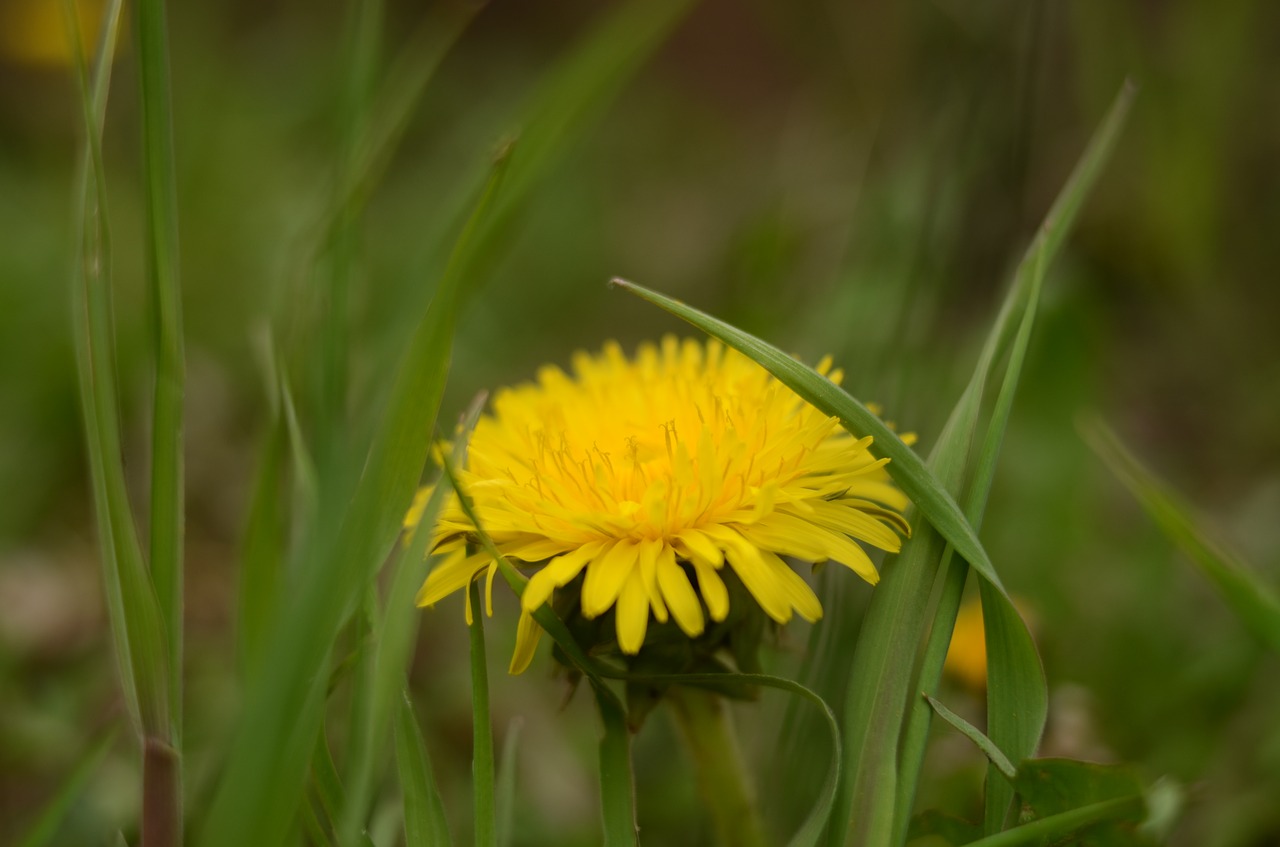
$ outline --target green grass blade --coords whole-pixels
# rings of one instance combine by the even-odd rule
[[[403,692],[397,709],[394,735],[396,758],[403,798],[406,843],[410,845],[447,845],[452,843],[444,807],[436,787],[427,750],[407,692]]]
[[[349,751],[348,803],[342,831],[346,844],[366,816],[372,797],[375,761],[404,686],[404,678],[413,648],[420,614],[413,601],[417,590],[429,573],[427,551],[436,519],[451,488],[443,477],[434,487],[413,534],[394,557],[385,608],[374,624],[374,669],[364,721],[355,731]],[[482,410],[485,397],[482,393],[472,404],[454,441],[451,455],[460,461],[465,457],[468,438]]]
[[[519,743],[523,722],[518,716],[511,721],[503,741],[503,746],[498,769],[495,804],[497,824],[497,847],[510,847],[513,841],[516,788],[517,784]]]
[[[184,491],[183,486],[183,408],[185,388],[185,368],[177,226],[177,200],[167,33],[164,0],[138,0],[135,11],[142,132],[142,156],[147,215],[148,280],[156,370],[153,403],[150,511],[150,566],[168,640],[170,709],[175,743],[180,745],[182,692]]]
[[[1082,434],[1095,452],[1138,501],[1167,537],[1180,547],[1218,591],[1228,606],[1255,638],[1273,651],[1280,653],[1280,594],[1260,579],[1253,570],[1204,531],[1188,507],[1169,487],[1146,468],[1108,427],[1100,421],[1094,420],[1081,425]]]
[[[483,622],[485,615],[478,581],[472,581],[469,586],[469,601],[473,619],[469,627],[472,694],[473,744],[472,772],[473,786],[474,840],[477,847],[496,847],[495,769],[485,643]]]
[[[994,584],[1000,587],[1000,581],[982,545],[952,496],[914,451],[878,417],[845,391],[809,367],[762,340],[681,302],[625,280],[615,278],[611,284],[665,309],[753,359],[810,404],[827,414],[839,419],[842,425],[859,436],[874,436],[873,454],[890,459],[886,469],[895,482],[911,499],[926,519],[968,560]]]
[[[933,697],[926,694],[923,698],[938,715],[973,742],[999,771],[1003,776],[1012,781],[1016,775],[1016,768],[1004,753],[985,735],[970,723],[959,716]]]
[[[259,465],[250,500],[249,517],[242,546],[238,591],[238,617],[241,660],[246,669],[253,668],[260,662],[273,618],[279,605],[283,566],[287,547],[287,527],[283,496],[283,470],[287,445],[287,432],[283,418],[277,410],[268,425],[259,460]]]
[[[1030,755],[1037,746],[1047,712],[1047,687],[1038,653],[1012,603],[984,583],[980,590],[1004,637],[994,663],[1000,665],[993,674],[999,680],[989,706],[995,730],[1007,739],[1011,733],[1004,731],[1004,717],[994,713],[1012,709],[1016,722],[1013,741],[1020,759]],[[1038,261],[1030,278],[1031,285],[1005,374],[977,461],[978,468],[965,496],[966,515],[975,527],[980,526],[1001,445],[1015,395],[1038,304],[1044,264]],[[950,547],[943,553],[940,566],[946,575],[922,659],[917,687],[927,695],[936,693],[969,569],[965,561],[954,558]],[[915,794],[927,744],[931,712],[923,701],[914,702],[902,740],[901,769],[895,813],[895,841],[901,841],[908,830]],[[985,390],[986,371],[979,367],[952,415],[956,430],[973,433],[977,425],[978,399]],[[1004,809],[1011,798],[1010,788],[988,774],[988,809]],[[1014,300],[1020,286],[1014,285],[1007,299]],[[1012,688],[1005,681],[1012,678],[1022,683]],[[939,441],[939,449],[947,449],[947,442]]]
[[[97,771],[116,740],[118,733],[114,728],[90,748],[59,788],[53,797],[39,813],[24,835],[17,840],[15,847],[43,847],[52,843],[68,813],[83,792],[89,780]]]
[[[482,225],[500,188],[506,157],[496,161],[493,174],[457,244],[434,297],[403,353],[384,416],[353,492],[333,491],[320,507],[322,517],[304,553],[305,578],[275,633],[262,672],[250,683],[244,716],[200,843],[213,847],[278,842],[285,834],[303,786],[310,743],[319,727],[321,685],[317,683],[341,626],[391,548],[424,467],[448,369],[458,301],[476,248],[475,233]]]
[[[1045,817],[969,843],[966,847],[1019,847],[1032,844],[1036,845],[1060,843],[1065,838],[1086,827],[1110,821],[1124,820],[1141,814],[1144,807],[1143,799],[1140,795],[1103,801],[1069,811]]]
[[[74,4],[63,2],[74,51],[85,135],[78,180],[79,204],[76,211],[77,263],[72,302],[80,395],[92,481],[109,617],[126,701],[140,735],[166,738],[170,729],[165,636],[160,609],[142,555],[126,487],[119,424],[119,406],[112,338],[110,231],[106,217],[106,184],[101,152],[101,134],[120,9],[114,2],[106,14],[94,81],[87,80]]]

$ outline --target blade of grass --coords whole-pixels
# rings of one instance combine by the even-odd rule
[[[167,736],[169,719],[164,635],[161,615],[149,574],[144,564],[126,488],[119,425],[119,407],[114,358],[111,295],[111,239],[106,213],[106,183],[101,151],[101,136],[120,11],[118,0],[106,9],[93,82],[87,78],[74,4],[63,3],[74,53],[85,134],[77,180],[76,241],[76,278],[73,288],[73,318],[80,396],[91,473],[108,611],[126,702],[138,733],[143,736]]]
[[[510,847],[513,837],[513,829],[517,780],[518,754],[519,743],[523,722],[521,718],[516,717],[509,723],[507,732],[503,741],[503,746],[498,768],[496,796],[497,839],[498,847]]]
[[[948,723],[972,741],[1008,781],[1016,777],[1016,768],[1000,749],[985,735],[975,727],[930,695],[926,694],[922,697],[933,710]]]
[[[1044,263],[1037,262],[1022,318],[978,460],[978,468],[965,497],[966,515],[976,528],[981,524],[997,458],[1010,413],[1038,304]],[[927,697],[936,692],[955,623],[969,569],[965,562],[954,558],[950,546],[943,553],[939,567],[944,573],[944,583],[921,662],[918,687]],[[1031,755],[1039,740],[1047,710],[1047,689],[1038,655],[1029,637],[1012,641],[1004,656],[1017,668],[1028,668],[1026,686],[1013,689],[1016,701],[1006,704],[999,689],[991,709],[1014,708],[1024,717],[1029,731],[1019,744],[1019,758]],[[931,720],[928,707],[919,701],[913,703],[902,740],[901,769],[895,812],[895,843],[901,843],[906,836],[925,752]],[[972,433],[977,426],[978,400],[985,388],[986,371],[980,366],[954,413],[959,429]],[[993,590],[985,608],[993,608],[1004,600]],[[1009,797],[995,796],[991,807],[1006,806]],[[988,794],[1005,791],[995,786],[989,773]],[[1015,284],[1008,297],[1016,296],[1019,286]],[[993,331],[1001,330],[999,321]]]
[[[81,796],[89,780],[97,771],[116,740],[119,732],[113,728],[89,749],[49,801],[39,813],[24,835],[17,840],[15,847],[43,847],[52,842],[71,808]]]
[[[141,736],[143,753],[142,832],[148,843],[162,847],[181,842],[180,758],[175,743],[178,715],[176,668],[170,666],[165,607],[158,600],[152,578],[144,563],[124,479],[112,342],[113,321],[110,292],[110,234],[106,216],[106,190],[101,141],[110,73],[119,24],[120,4],[113,4],[105,14],[93,81],[88,80],[74,4],[64,2],[63,9],[72,46],[86,137],[80,169],[80,202],[75,229],[78,235],[80,278],[73,299],[79,383],[103,559],[105,593],[126,697]]]
[[[472,774],[473,786],[474,837],[477,847],[496,847],[495,770],[483,620],[485,615],[481,600],[479,583],[473,580],[468,587],[472,620],[469,627],[472,694],[473,740]]]
[[[1167,537],[1180,547],[1221,595],[1228,606],[1256,639],[1274,652],[1280,653],[1280,595],[1262,580],[1242,561],[1206,533],[1193,516],[1191,511],[1172,490],[1141,463],[1112,430],[1098,419],[1082,422],[1079,428],[1087,443],[1138,501]]]
[[[395,740],[396,757],[404,803],[404,824],[406,843],[410,845],[445,845],[453,843],[449,830],[444,807],[436,787],[427,750],[420,731],[408,693],[404,690],[396,711]]]
[[[155,348],[155,376],[152,447],[150,564],[169,639],[170,693],[175,739],[181,736],[181,674],[183,575],[183,407],[185,372],[177,225],[177,201],[167,32],[163,0],[138,0],[135,11],[143,147],[142,152],[147,212],[148,274]]]
[[[254,668],[261,660],[273,616],[279,604],[283,565],[287,543],[287,522],[283,500],[283,469],[287,443],[287,430],[282,416],[277,407],[270,420],[260,452],[258,469],[250,500],[249,515],[242,545],[238,592],[238,617],[241,661],[246,670]]]
[[[302,788],[311,741],[318,730],[321,669],[361,587],[370,582],[390,550],[425,464],[447,372],[459,297],[474,255],[476,231],[482,226],[502,183],[506,154],[498,158],[490,180],[457,244],[437,291],[403,355],[378,432],[353,492],[333,491],[319,509],[322,517],[304,550],[306,578],[274,634],[263,673],[251,681],[242,722],[200,843],[211,846],[277,842],[284,837]]]

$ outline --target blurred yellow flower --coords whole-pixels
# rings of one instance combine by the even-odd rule
[[[985,692],[987,685],[987,659],[983,613],[980,601],[976,597],[962,603],[958,613],[950,644],[944,665],[944,672],[958,682],[976,693]],[[1013,597],[1014,606],[1027,622],[1034,627],[1034,618],[1021,598]]]
[[[984,623],[981,605],[975,598],[963,603],[959,610],[943,670],[958,682],[977,693],[986,690],[987,659],[985,645]]]
[[[746,357],[721,345],[666,337],[660,345],[643,344],[631,360],[612,342],[598,355],[576,354],[572,377],[554,366],[540,369],[537,380],[498,392],[491,413],[478,421],[458,480],[474,501],[477,516],[503,554],[518,563],[540,564],[526,588],[512,673],[526,668],[541,631],[529,615],[561,588],[573,585],[587,620],[615,611],[617,646],[627,655],[642,649],[651,616],[662,624],[671,619],[690,639],[701,635],[709,619],[722,622],[729,612],[730,594],[722,574],[732,573],[768,617],[783,624],[795,614],[814,622],[823,610],[809,585],[781,557],[840,562],[874,585],[879,575],[860,543],[895,552],[909,529],[901,514],[908,502],[868,450],[872,438],[857,439]],[[495,564],[486,553],[468,549],[474,530],[454,496],[447,501],[434,532],[433,552],[443,555],[417,596],[419,605],[430,606],[487,571],[490,613]],[[406,527],[417,525],[428,493],[424,488],[406,519]],[[817,369],[838,384],[842,374],[827,359]]]
[[[23,64],[51,67],[70,66],[73,60],[62,4],[56,0],[9,0],[0,3],[0,55]],[[91,60],[106,4],[101,0],[76,0],[75,5],[83,48],[87,60]]]

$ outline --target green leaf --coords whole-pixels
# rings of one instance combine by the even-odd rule
[[[1208,580],[1213,584],[1229,607],[1255,638],[1273,651],[1280,653],[1280,596],[1249,567],[1209,535],[1192,515],[1191,511],[1171,489],[1147,469],[1102,421],[1095,420],[1080,425],[1086,441],[1139,502],[1168,538],[1181,547]]]
[[[926,694],[925,699],[933,710],[941,717],[973,742],[999,771],[1003,775],[1011,781],[1016,777],[1016,770],[1014,766],[1000,749],[985,735],[970,723],[959,716],[933,697]]]
[[[410,845],[447,845],[453,843],[449,830],[444,807],[436,787],[429,758],[408,692],[403,691],[397,710],[394,736],[396,757],[404,803],[404,820],[406,843]]]

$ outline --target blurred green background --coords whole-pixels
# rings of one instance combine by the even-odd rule
[[[809,359],[834,353],[855,396],[880,402],[928,448],[971,368],[1010,269],[1126,75],[1142,86],[1128,129],[1050,281],[982,536],[1033,621],[1052,687],[1047,752],[1134,762],[1149,779],[1168,773],[1192,788],[1175,844],[1280,844],[1280,660],[1263,652],[1077,437],[1075,419],[1098,411],[1273,584],[1280,584],[1280,176],[1280,6],[1260,0],[1121,2],[1117,0],[865,3],[706,0],[534,192],[463,315],[444,413],[450,421],[478,390],[530,377],[541,362],[566,363],[572,350],[686,331],[667,316],[604,286],[616,274],[673,294]],[[188,788],[196,809],[236,708],[233,602],[238,552],[267,409],[261,342],[272,320],[310,307],[299,271],[343,146],[343,57],[353,14],[342,3],[173,3],[170,19],[188,367]],[[0,843],[15,835],[121,709],[100,591],[70,334],[71,198],[79,119],[53,0],[0,0]],[[434,79],[360,225],[346,314],[352,407],[377,401],[390,378],[387,367],[438,274],[464,203],[539,77],[608,4],[568,0],[555,3],[495,2],[478,13]],[[497,730],[523,717],[518,843],[593,843],[596,824],[592,722],[581,696],[560,712],[565,690],[544,656],[523,678],[494,677]],[[145,456],[149,390],[136,78],[127,40],[116,69],[106,135],[126,449]],[[460,599],[426,614],[413,680],[456,835],[467,822],[470,717]],[[637,746],[641,825],[650,843],[702,843],[691,777],[667,755],[675,739],[665,720],[652,720]],[[73,815],[68,843],[92,843],[136,814],[136,752],[119,741]],[[972,815],[979,806],[982,761],[962,741],[939,730],[921,802]],[[741,709],[752,757],[766,762],[781,703]],[[383,54],[395,56],[423,15],[418,3],[387,3]],[[794,666],[806,634],[787,632],[775,662]],[[951,698],[980,716],[981,693],[955,688]],[[139,493],[147,470],[125,457]]]

